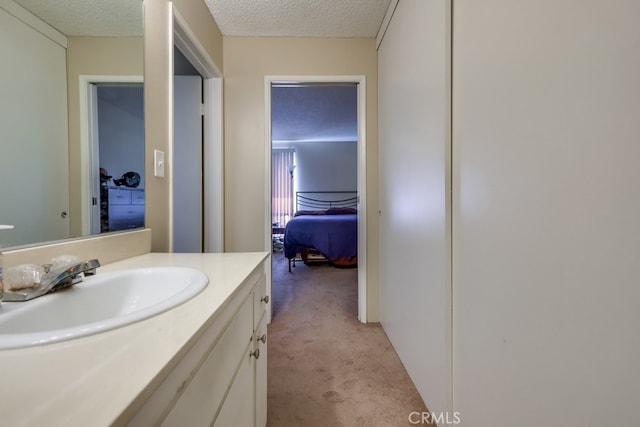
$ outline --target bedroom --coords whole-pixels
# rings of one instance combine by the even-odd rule
[[[272,198],[271,219],[273,235],[274,265],[279,261],[276,257],[287,257],[289,272],[295,274],[296,261],[305,262],[327,261],[337,266],[357,267],[357,221],[358,157],[358,86],[353,83],[303,83],[274,83],[271,88],[271,103],[272,175],[271,190]],[[314,231],[315,235],[310,235],[308,225],[310,221],[320,225]],[[298,215],[303,213],[315,215]],[[323,215],[329,213],[340,215]]]

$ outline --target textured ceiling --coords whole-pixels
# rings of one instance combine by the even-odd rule
[[[223,34],[229,36],[287,36],[310,37],[376,37],[390,0],[192,0],[205,2]],[[14,0],[18,3],[54,27],[67,36],[142,36],[143,30],[142,0]]]
[[[287,36],[310,37],[376,37],[390,0],[205,0],[223,35],[232,36]]]
[[[20,5],[67,36],[143,36],[143,17],[141,0],[14,0]]]
[[[297,142],[346,142],[357,141],[357,86],[353,84],[336,86],[328,85],[295,86],[273,87],[271,94],[272,141],[276,143]]]

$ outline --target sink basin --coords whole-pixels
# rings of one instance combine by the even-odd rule
[[[0,349],[26,347],[63,341],[94,334],[124,326],[159,314],[182,304],[202,291],[208,284],[208,277],[198,270],[178,267],[154,267],[100,273],[84,279],[84,281],[64,290],[49,294],[27,302],[5,302],[0,305]]]

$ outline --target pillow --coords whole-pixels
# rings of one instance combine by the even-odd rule
[[[335,208],[330,208],[326,210],[326,214],[329,215],[353,214],[357,214],[357,209],[348,207],[333,207]]]
[[[300,210],[295,213],[294,216],[295,217],[303,215],[325,215],[325,211],[313,210]]]

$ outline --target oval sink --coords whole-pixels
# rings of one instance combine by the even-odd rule
[[[182,304],[202,291],[208,285],[208,278],[203,272],[194,269],[177,267],[155,267],[106,272],[85,278],[84,281],[64,290],[53,293],[25,302],[5,302],[0,305],[0,349],[18,348],[51,343],[86,336],[128,325],[156,315]]]

